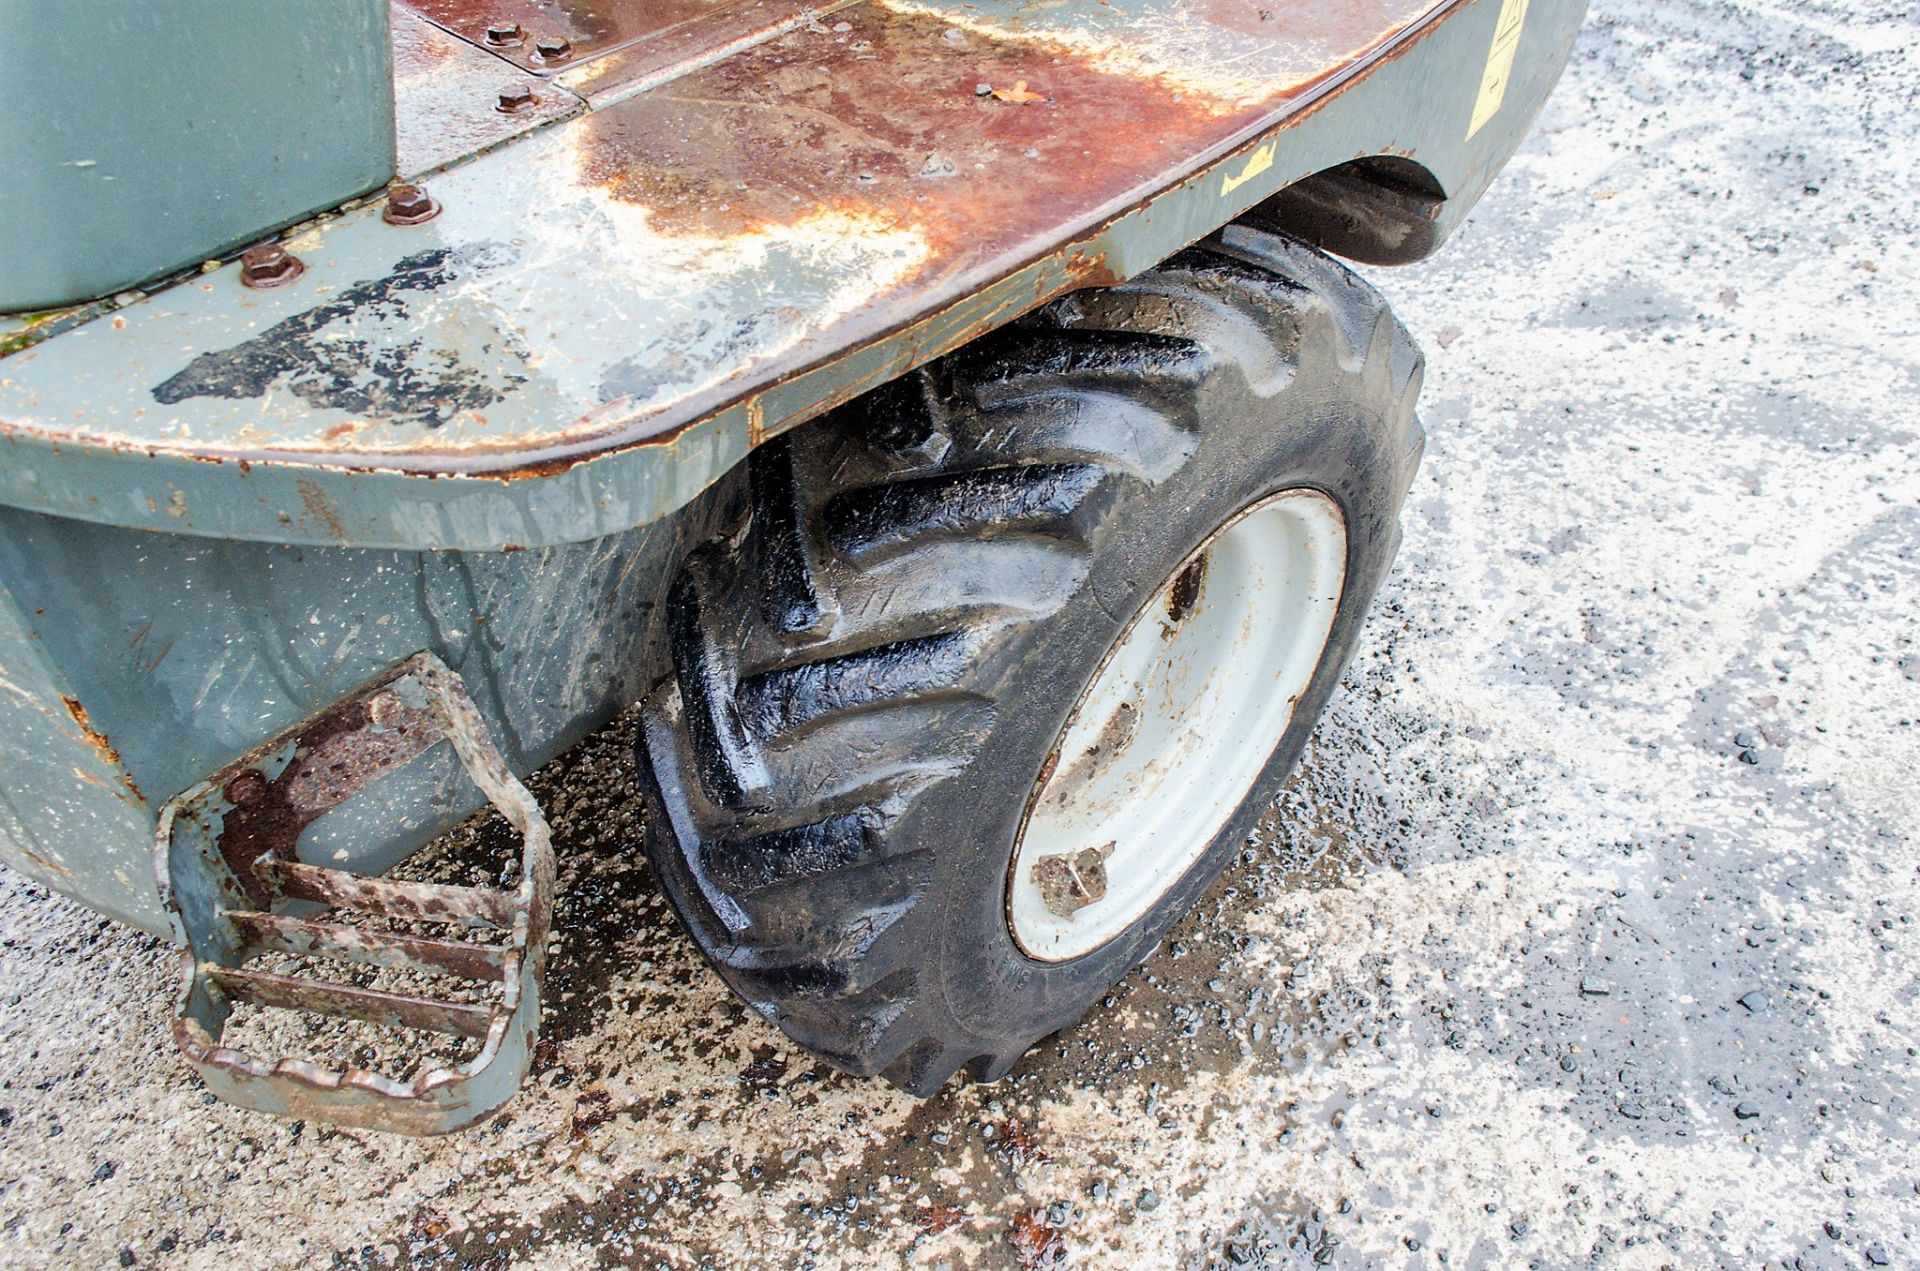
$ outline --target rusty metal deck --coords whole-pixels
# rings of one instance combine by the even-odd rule
[[[582,540],[626,529],[679,507],[764,438],[1066,289],[1132,274],[1299,178],[1365,154],[1413,157],[1463,209],[1510,150],[1563,64],[1585,0],[1534,0],[1493,123],[1474,120],[1514,0],[1079,0],[1050,6],[891,0],[807,9],[773,0],[665,5],[522,0],[485,14],[568,35],[569,55],[538,66],[525,45],[485,53],[403,20],[402,162],[426,171],[480,151],[430,179],[445,212],[424,226],[391,227],[369,206],[303,229],[287,242],[308,268],[298,283],[263,292],[242,289],[231,266],[206,273],[0,360],[0,503],[113,524],[287,542],[480,550]],[[422,16],[485,47],[487,23],[467,0],[417,0]],[[538,71],[527,121],[464,101],[520,74]],[[457,60],[458,78],[429,68]]]

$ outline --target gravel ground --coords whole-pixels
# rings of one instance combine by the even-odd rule
[[[1570,74],[1533,139],[1452,247],[1431,265],[1377,276],[1428,348],[1428,460],[1408,509],[1406,546],[1351,675],[1277,813],[1195,916],[1077,1029],[1037,1050],[1006,1081],[918,1101],[820,1068],[732,1001],[677,934],[647,873],[625,855],[638,825],[622,731],[591,741],[540,777],[566,862],[557,1020],[538,1076],[505,1116],[469,1136],[427,1143],[282,1123],[207,1105],[166,1040],[170,963],[160,948],[10,876],[0,879],[0,1260],[20,1266],[861,1266],[1386,1266],[1920,1266],[1917,933],[1920,904],[1920,453],[1913,418],[1920,358],[1915,169],[1899,153],[1920,133],[1920,17],[1894,0],[1598,0]]]

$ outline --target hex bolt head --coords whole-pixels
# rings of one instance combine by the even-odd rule
[[[432,219],[440,213],[441,207],[422,186],[397,182],[389,187],[383,218],[389,224],[400,226],[416,225]]]
[[[548,62],[565,60],[572,55],[571,43],[565,36],[549,33],[536,36],[535,51],[542,60]]]
[[[520,44],[524,38],[524,31],[519,23],[510,21],[491,23],[486,29],[485,40],[487,44],[497,47],[505,47]]]
[[[368,701],[367,712],[369,721],[377,727],[386,728],[391,727],[401,721],[405,713],[405,707],[397,693],[387,689],[375,695]]]
[[[224,787],[222,793],[229,803],[236,807],[246,806],[256,802],[267,792],[267,782],[263,775],[256,770],[248,769],[231,778]]]
[[[531,107],[536,101],[532,87],[523,83],[516,83],[501,87],[498,92],[496,109],[502,113],[517,113]]]
[[[280,286],[298,279],[305,271],[304,263],[278,243],[265,243],[248,249],[241,255],[241,281],[246,286],[263,289]]]

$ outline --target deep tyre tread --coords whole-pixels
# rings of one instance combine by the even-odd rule
[[[1001,1077],[1036,1040],[1071,1023],[1154,943],[1232,853],[1246,825],[1235,822],[1178,891],[1178,905],[1075,963],[1033,964],[1014,948],[996,912],[1019,806],[1078,689],[1129,614],[1211,526],[1288,474],[1342,502],[1351,544],[1347,593],[1322,669],[1247,806],[1272,798],[1353,646],[1361,613],[1392,556],[1399,508],[1424,443],[1413,413],[1421,357],[1375,292],[1334,261],[1258,227],[1235,225],[1126,285],[1070,295],[755,451],[747,463],[745,523],[691,553],[670,592],[666,624],[673,672],[645,701],[641,748],[650,808],[648,849],[676,909],[727,983],[796,1041],[841,1067],[929,1095],[964,1066],[982,1081]]]

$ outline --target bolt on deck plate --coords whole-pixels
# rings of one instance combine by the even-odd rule
[[[550,75],[610,53],[649,43],[682,45],[692,37],[705,45],[723,45],[751,31],[792,22],[807,14],[832,9],[834,0],[613,0],[584,5],[577,0],[402,0],[403,7],[535,75]]]
[[[169,802],[158,821],[155,865],[181,954],[182,980],[172,1029],[178,1046],[214,1094],[241,1107],[373,1129],[429,1135],[460,1129],[493,1112],[513,1094],[530,1066],[555,874],[548,827],[535,799],[509,771],[457,674],[423,652]],[[443,741],[450,744],[472,780],[522,837],[520,878],[512,890],[402,881],[326,868],[299,860],[295,850],[305,827]],[[241,1004],[447,1035],[478,1044],[478,1053],[463,1063],[431,1067],[407,1081],[359,1067],[338,1072],[298,1057],[264,1059],[221,1043],[233,1009]],[[269,955],[446,977],[480,990],[465,996],[395,991],[249,965]],[[397,922],[448,925],[456,935],[419,935],[392,929]]]

